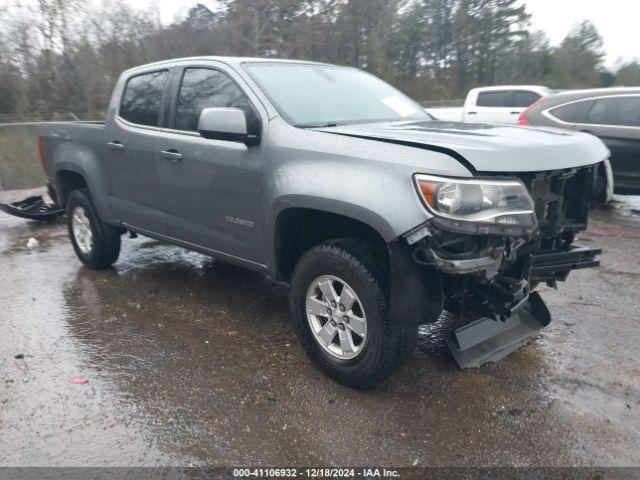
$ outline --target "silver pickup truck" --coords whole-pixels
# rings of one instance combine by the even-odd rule
[[[104,269],[118,261],[121,235],[129,231],[192,249],[263,273],[290,285],[290,303],[303,349],[324,373],[359,389],[377,385],[408,360],[415,347],[418,326],[436,321],[444,309],[457,313],[463,325],[451,333],[448,343],[455,359],[463,368],[498,360],[525,343],[551,320],[535,286],[563,281],[572,269],[597,266],[599,250],[573,245],[575,235],[586,228],[589,204],[608,149],[594,136],[553,129],[437,122],[405,95],[375,77],[356,69],[316,63],[265,59],[202,57],[164,61],[125,71],[115,86],[105,123],[51,123],[44,125],[39,147],[54,198],[66,211],[70,238],[79,259],[90,268]]]

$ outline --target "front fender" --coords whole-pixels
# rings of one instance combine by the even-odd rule
[[[275,201],[272,207],[272,215],[270,219],[271,228],[268,231],[275,231],[276,224],[277,219],[282,212],[290,208],[300,208],[325,212],[340,215],[360,222],[372,227],[386,242],[396,237],[393,226],[382,216],[376,212],[360,205],[336,199],[303,194],[288,194],[280,197]]]
[[[391,317],[397,326],[411,327],[431,323],[435,321],[443,311],[444,297],[441,274],[433,268],[422,266],[415,262],[408,246],[403,238],[398,238],[388,244],[388,248],[390,264],[390,303]]]
[[[410,327],[430,323],[436,320],[442,311],[444,300],[442,282],[440,274],[434,268],[422,266],[415,262],[411,254],[410,248],[403,237],[393,238],[395,234],[392,226],[381,216],[375,212],[351,203],[304,195],[286,195],[279,199],[274,208],[276,219],[280,213],[290,208],[304,208],[336,214],[356,220],[372,228],[384,239],[394,238],[387,243],[390,266],[390,302],[391,318],[396,325]],[[267,231],[272,233],[276,231],[275,225]],[[273,237],[268,243],[273,244]]]

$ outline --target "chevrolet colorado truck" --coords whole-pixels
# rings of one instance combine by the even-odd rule
[[[574,269],[597,266],[599,250],[574,245],[574,236],[586,228],[588,209],[598,167],[610,154],[600,140],[587,134],[554,129],[434,121],[419,105],[378,78],[356,69],[310,62],[248,58],[198,57],[152,63],[125,71],[116,84],[104,123],[45,123],[39,142],[41,159],[57,203],[65,208],[70,238],[79,260],[92,269],[105,269],[117,261],[124,232],[136,233],[178,245],[260,272],[289,285],[291,310],[296,322],[298,338],[310,358],[327,375],[347,385],[364,389],[379,384],[405,363],[414,350],[419,326],[437,321],[444,308],[456,314],[462,323],[448,338],[449,348],[462,368],[499,360],[525,343],[550,321],[550,315],[535,287],[542,282],[554,286]]]

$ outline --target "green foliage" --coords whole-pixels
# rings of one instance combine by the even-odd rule
[[[617,72],[615,76],[615,81],[616,85],[625,86],[640,86],[640,63],[636,60],[635,60],[620,67]]]
[[[566,88],[585,88],[599,84],[602,70],[602,61],[604,54],[602,50],[603,42],[594,25],[590,22],[585,20],[574,27],[558,48],[555,55],[556,61],[555,65],[560,79],[563,84],[558,86]]]
[[[11,15],[0,15],[0,113],[30,113],[75,112],[83,116],[103,113],[113,85],[122,71],[133,66],[167,58],[201,55],[230,55],[292,58],[323,61],[363,68],[394,84],[418,100],[461,98],[469,88],[482,85],[517,83],[540,83],[555,88],[593,87],[612,84],[615,78],[602,67],[602,39],[589,21],[577,24],[558,48],[551,48],[544,33],[530,30],[528,13],[520,0],[218,0],[214,9],[197,3],[181,18],[168,25],[160,25],[156,6],[144,11],[132,9],[122,0],[83,2],[79,0],[34,0],[29,8],[16,6]],[[640,84],[640,65],[632,61],[618,70],[616,83]]]
[[[20,97],[16,94],[20,91],[21,85],[21,80],[20,73],[16,67],[8,63],[2,63],[0,66],[0,113],[11,113],[19,110]]]

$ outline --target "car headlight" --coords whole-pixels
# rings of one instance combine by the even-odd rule
[[[533,200],[521,180],[462,179],[416,174],[414,178],[416,186],[425,206],[434,216],[434,222],[447,229],[466,233],[516,235],[530,234],[537,226]]]

